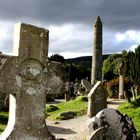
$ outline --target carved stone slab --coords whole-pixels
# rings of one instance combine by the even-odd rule
[[[90,91],[88,95],[88,110],[87,114],[89,118],[93,117],[94,116],[100,111],[105,108],[107,108],[107,92],[103,87],[101,82],[99,80]]]

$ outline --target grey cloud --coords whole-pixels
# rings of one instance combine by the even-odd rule
[[[88,33],[85,35],[90,37],[83,41],[84,36],[81,32],[81,36],[78,39],[70,38],[64,41],[63,38],[61,39],[53,37],[54,38],[50,38],[50,51],[55,52],[64,52],[68,50],[71,50],[75,52],[81,51],[86,52],[91,52],[92,48],[92,35],[93,27],[92,27],[96,17],[99,15],[103,23],[103,28],[109,32],[104,31],[104,52],[114,51],[120,51],[124,48],[128,48],[129,45],[133,45],[134,42],[124,42],[120,43],[116,42],[115,38],[111,38],[114,37],[116,33],[121,32],[132,29],[136,30],[140,30],[140,20],[139,16],[140,10],[139,6],[140,4],[140,0],[113,0],[115,1],[109,0],[39,0],[4,0],[0,2],[0,20],[13,22],[13,24],[20,21],[22,22],[26,22],[39,25],[43,27],[48,27],[54,25],[61,28],[61,25],[70,24],[75,25],[74,31],[80,32],[86,28],[84,31]],[[0,46],[4,51],[10,51],[11,42],[10,39],[11,36],[8,36],[4,43],[4,47]],[[77,25],[84,27],[82,28],[77,28]]]
[[[70,29],[63,33],[62,32],[60,36],[58,35],[55,36],[55,32],[51,33],[51,28],[50,31],[50,49],[48,49],[52,52],[56,51],[56,49],[59,53],[63,51],[64,52],[70,51],[77,52],[77,53],[80,52],[91,52],[92,44],[93,33],[92,32],[92,28],[91,28],[84,26],[78,25],[74,25],[76,26],[72,26],[62,27],[63,30],[65,30],[65,28],[69,28]],[[57,30],[59,31],[56,31],[56,33],[60,31],[61,33],[61,30]]]
[[[140,29],[140,18],[139,20],[140,7],[139,9],[140,1],[138,0],[125,0],[121,1],[121,0],[114,1],[110,0],[106,1],[104,0],[100,5],[97,11],[98,12],[99,12],[102,17],[106,27],[110,28],[111,29],[118,30],[123,31],[121,30],[136,29]]]
[[[134,29],[138,28],[139,29],[140,22],[139,18],[140,8],[139,9],[140,1],[138,0],[114,0],[116,1],[108,0],[40,0],[42,1],[36,0],[5,0],[6,1],[1,1],[0,8],[0,14],[1,12],[0,18],[4,20],[11,20],[16,21],[18,20],[30,22],[30,21],[43,22],[43,24],[56,25],[68,23],[76,23],[87,24],[87,26],[92,26],[93,22],[96,17],[96,16],[100,15],[103,21],[105,27],[112,29],[116,29],[119,30],[131,28]]]

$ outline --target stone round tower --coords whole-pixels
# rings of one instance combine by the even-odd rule
[[[101,81],[102,79],[102,22],[99,16],[98,16],[95,22],[94,27],[94,39],[93,52],[92,61],[92,65],[91,80],[91,84],[94,84],[96,80],[97,81]]]

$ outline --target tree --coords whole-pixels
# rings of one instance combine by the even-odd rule
[[[111,80],[115,78],[119,75],[118,70],[118,66],[122,60],[125,62],[126,67],[126,71],[125,75],[128,76],[129,74],[128,69],[129,71],[129,66],[127,65],[129,65],[128,61],[129,57],[129,55],[126,50],[123,50],[121,54],[113,54],[109,56],[105,61],[104,59],[102,71],[104,81],[105,80]]]
[[[70,77],[71,81],[75,81],[76,77],[78,80],[85,79],[88,77],[89,79],[91,72],[86,66],[82,65],[71,64],[70,67],[70,74],[71,76]]]
[[[122,58],[122,54],[114,54],[110,55],[105,61],[104,59],[102,71],[104,81],[105,80],[110,80],[116,77],[117,75],[118,77],[118,65],[120,61]]]
[[[129,55],[129,60],[128,58],[129,64],[129,74],[135,85],[140,85],[140,44],[135,50],[135,52],[131,52],[130,50]]]
[[[50,56],[49,60],[52,61],[60,62],[64,63],[65,61],[64,57],[58,54],[53,54],[55,55]]]

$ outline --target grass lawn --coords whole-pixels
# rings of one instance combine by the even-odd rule
[[[87,97],[83,96],[79,96],[77,99],[68,101],[69,102],[60,103],[55,105],[58,109],[54,111],[53,110],[51,111],[49,106],[47,107],[46,108],[46,114],[49,115],[49,118],[54,120],[55,119],[59,118],[59,119],[62,119],[58,117],[60,116],[60,113],[70,111],[74,112],[78,115],[76,116],[81,116],[85,114],[86,114],[87,110],[87,101],[88,103]]]
[[[121,113],[126,114],[130,117],[131,117],[135,127],[137,130],[139,136],[140,138],[140,99],[135,101],[134,101],[131,103],[126,103],[128,102],[121,104],[123,105],[119,106],[117,110],[119,110]]]
[[[6,126],[8,121],[8,112],[0,112],[0,133],[2,133]]]

